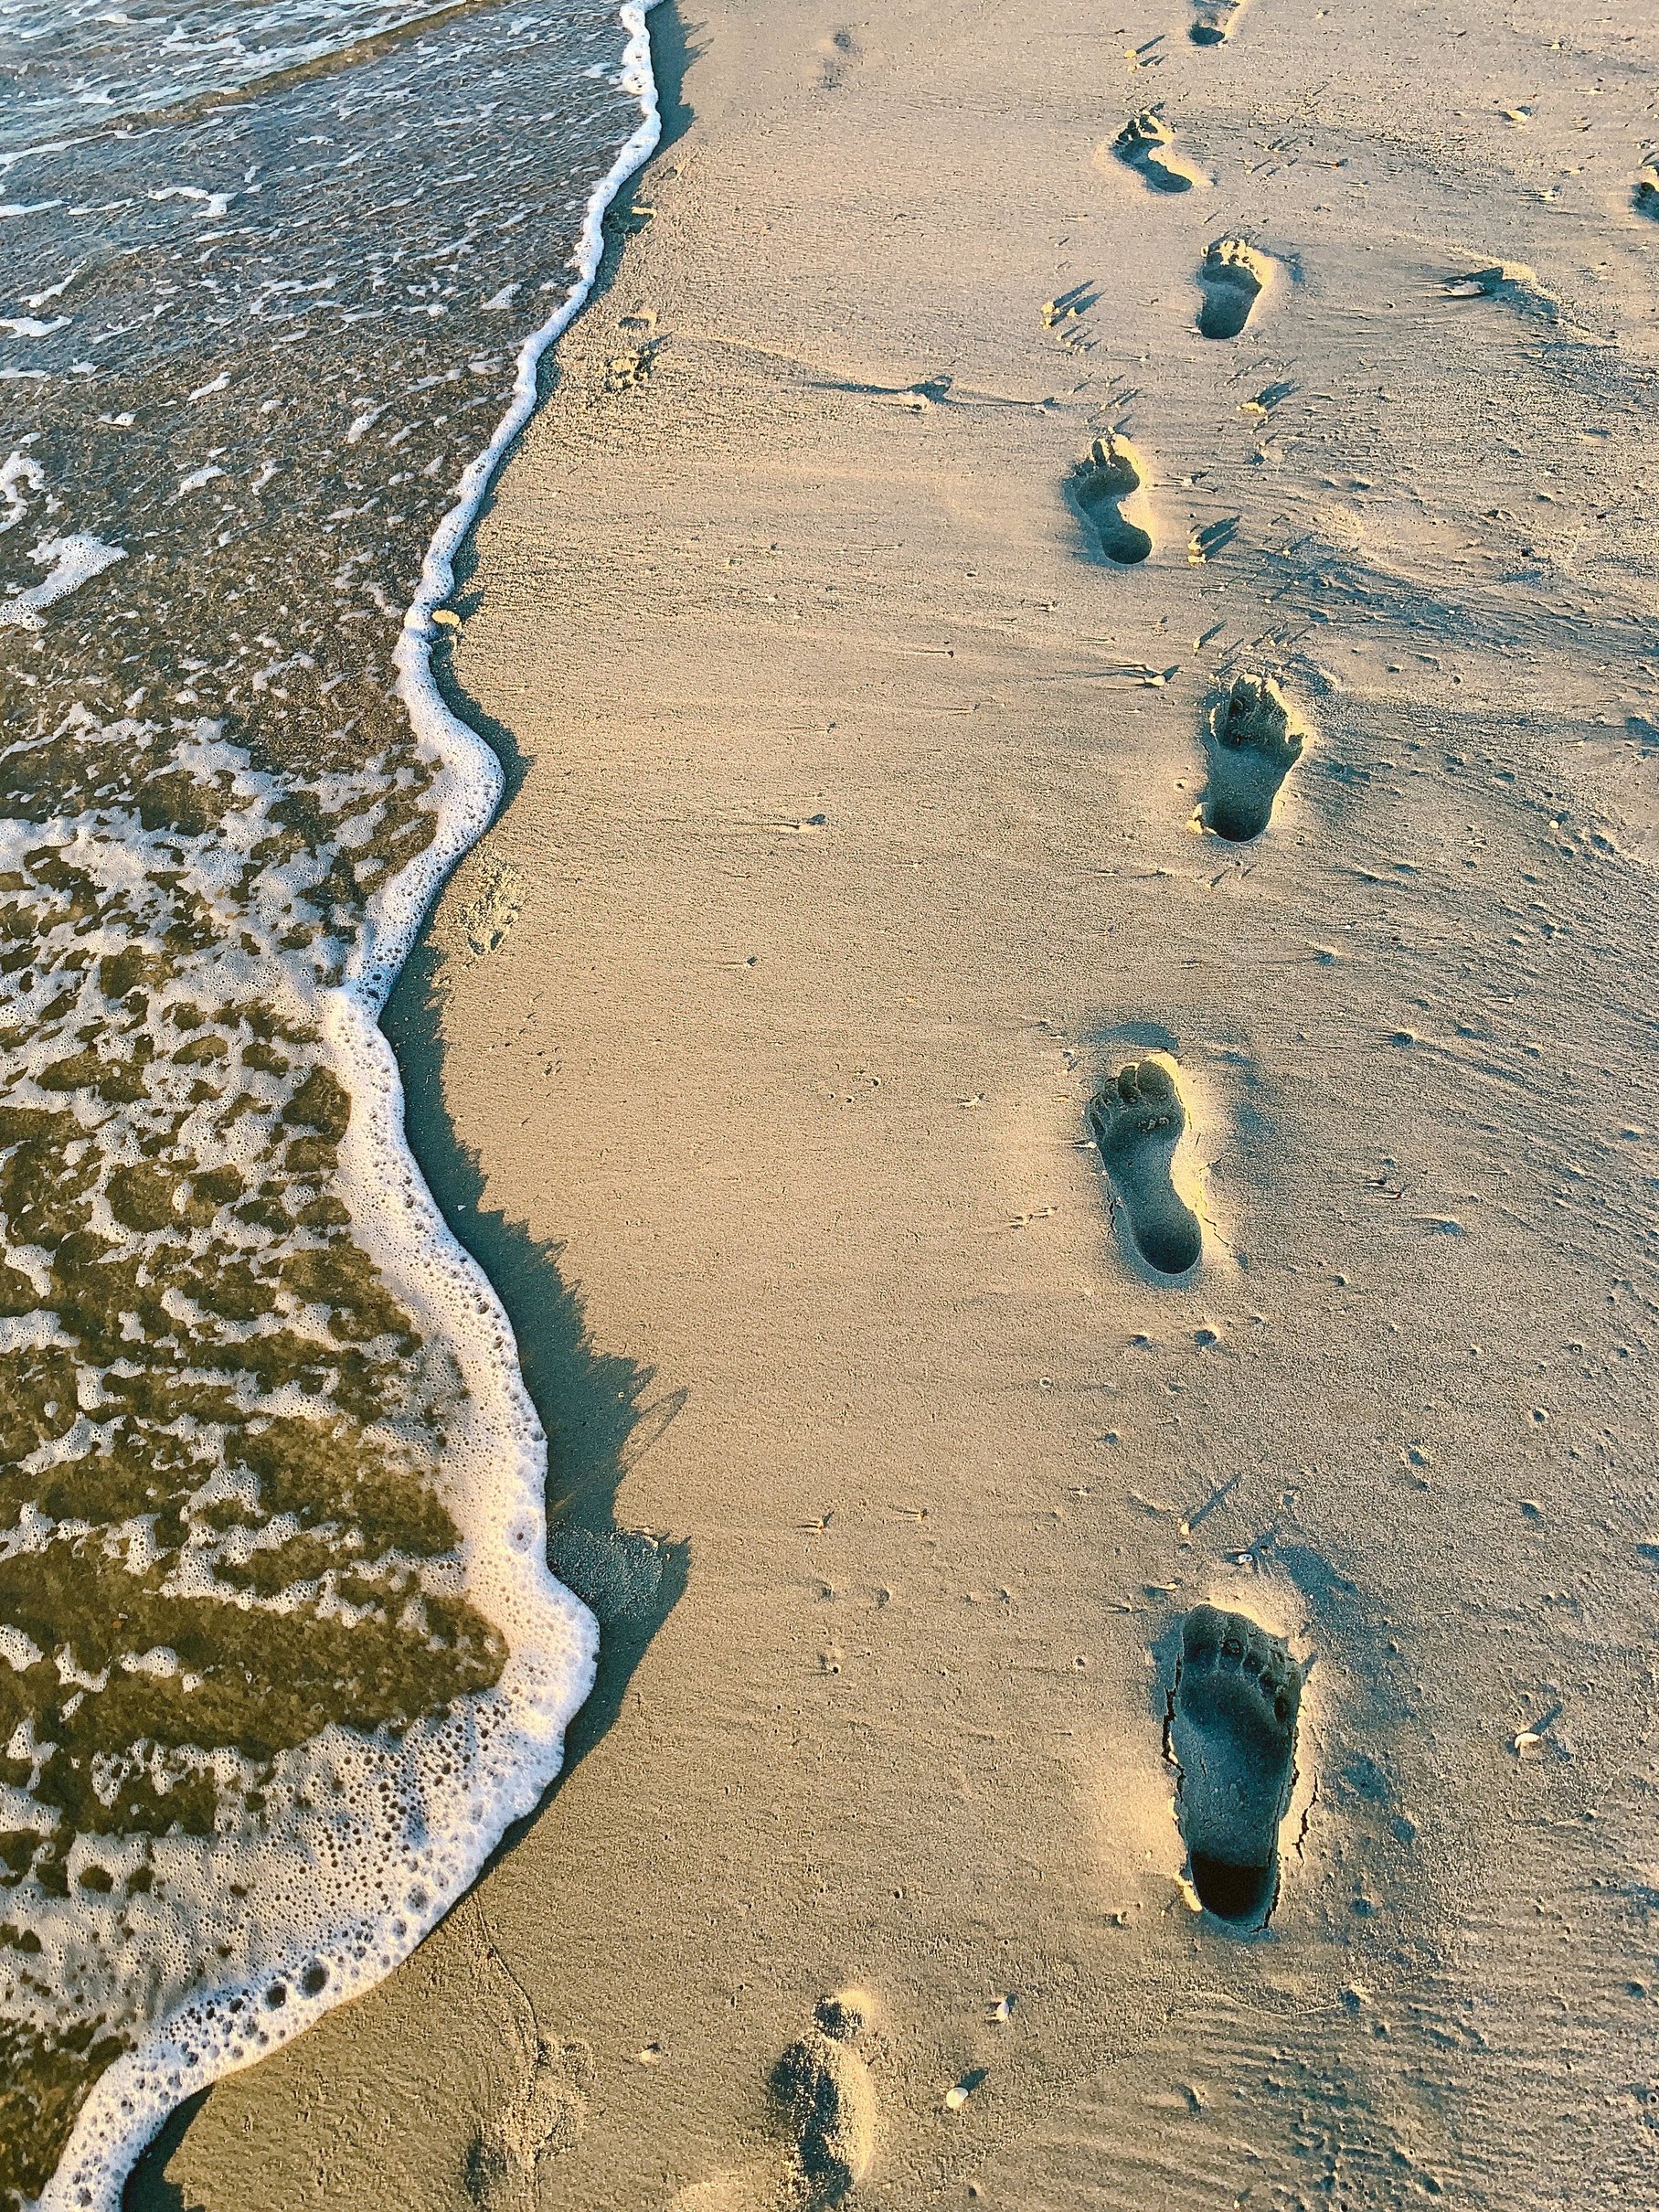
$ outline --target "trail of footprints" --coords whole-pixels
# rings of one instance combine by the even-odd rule
[[[1304,1667],[1282,1639],[1243,1612],[1200,1603],[1186,1613],[1167,1698],[1164,1749],[1175,1773],[1175,1807],[1193,1901],[1218,1920],[1251,1931],[1266,1926],[1279,1897],[1281,1829],[1292,1804]],[[820,2001],[810,2026],[782,2052],[768,2080],[782,2147],[776,2156],[689,2185],[674,2201],[674,2212],[782,2212],[782,2207],[835,2207],[856,2193],[876,2157],[878,2117],[868,1995],[851,1990]],[[1122,1064],[1089,1105],[1087,1122],[1127,1240],[1152,1280],[1179,1286],[1192,1281],[1203,1261],[1203,1225],[1179,1186],[1178,1158],[1188,1119],[1175,1070],[1158,1057]],[[1259,840],[1269,828],[1280,791],[1304,751],[1312,732],[1273,675],[1241,672],[1210,705],[1202,731],[1208,772],[1198,816],[1206,832],[1236,845]],[[531,2196],[537,2163],[580,2132],[585,2079],[570,2058],[581,2047],[545,2045],[538,2037],[518,2100],[480,2132],[466,2177],[473,2202],[503,2212]],[[1073,468],[1066,492],[1092,549],[1115,569],[1143,564],[1155,549],[1149,468],[1125,436],[1104,432]],[[1244,238],[1215,239],[1197,270],[1199,336],[1225,344],[1239,337],[1276,275],[1273,260]],[[1174,130],[1151,109],[1129,120],[1109,151],[1156,194],[1183,194],[1201,180],[1173,150]],[[1246,0],[1197,0],[1187,31],[1194,45],[1211,48],[1232,36]],[[1633,188],[1635,207],[1659,218],[1659,171],[1643,167]],[[1044,311],[1050,329],[1061,321],[1069,295]]]
[[[1193,1902],[1218,1920],[1250,1932],[1265,1928],[1279,1898],[1281,1833],[1296,1789],[1298,1725],[1306,1669],[1284,1639],[1242,1611],[1200,1603],[1186,1612],[1166,1703],[1164,1752],[1175,1773],[1175,1808]],[[726,2175],[681,2193],[674,2212],[781,2212],[782,2207],[835,2207],[856,2192],[876,2156],[878,2100],[869,2062],[871,2001],[859,1991],[822,2000],[811,2026],[782,2054],[768,2084],[786,2142],[782,2164]],[[1178,1186],[1177,1162],[1188,1119],[1175,1072],[1159,1057],[1120,1066],[1088,1107],[1088,1125],[1134,1254],[1155,1281],[1180,1285],[1193,1279],[1202,1261],[1202,1222]],[[1255,842],[1268,830],[1281,789],[1304,751],[1312,731],[1272,675],[1241,672],[1209,706],[1203,734],[1209,774],[1198,814],[1204,830],[1236,845]],[[1148,465],[1125,437],[1111,431],[1096,438],[1072,472],[1066,492],[1093,548],[1112,567],[1136,567],[1155,549]],[[1239,337],[1275,275],[1273,260],[1242,238],[1224,237],[1209,245],[1199,269],[1198,335],[1223,344]],[[1109,151],[1155,193],[1184,194],[1200,180],[1172,150],[1173,130],[1150,109],[1130,119]],[[1187,36],[1201,48],[1230,37],[1247,0],[1196,0]],[[1659,219],[1659,168],[1642,167],[1632,193],[1637,211]],[[1049,329],[1092,302],[1081,286],[1044,309]],[[953,2111],[969,2092],[960,2083],[944,2100]]]
[[[1199,1217],[1178,1188],[1177,1159],[1187,1120],[1176,1073],[1160,1059],[1146,1059],[1119,1068],[1088,1110],[1090,1134],[1113,1192],[1115,1212],[1133,1257],[1157,1280],[1185,1283],[1201,1265],[1203,1239]],[[1281,788],[1304,750],[1311,731],[1273,675],[1245,672],[1209,707],[1203,734],[1209,774],[1198,814],[1203,829],[1227,843],[1250,844],[1267,832]],[[1155,550],[1148,465],[1121,431],[1099,435],[1072,470],[1066,491],[1092,549],[1114,568],[1140,565]],[[1202,297],[1195,325],[1201,338],[1223,344],[1239,339],[1276,277],[1274,259],[1244,238],[1227,235],[1211,241],[1195,275]],[[1110,152],[1154,191],[1171,195],[1191,189],[1197,174],[1173,151],[1175,130],[1154,108],[1133,116],[1111,144]],[[1188,34],[1200,46],[1217,45],[1232,34],[1243,0],[1200,0]],[[1059,302],[1044,312],[1051,326]]]
[[[1291,1805],[1303,1670],[1285,1642],[1243,1613],[1200,1603],[1186,1614],[1167,1706],[1164,1750],[1175,1772],[1175,1811],[1193,1901],[1218,1920],[1250,1930],[1264,1926],[1278,1902],[1280,1831]],[[1155,1281],[1179,1286],[1194,1279],[1203,1260],[1203,1226],[1179,1171],[1188,1118],[1176,1069],[1160,1055],[1120,1065],[1088,1107],[1088,1128],[1113,1196],[1113,1211],[1131,1255]],[[1308,745],[1311,730],[1273,675],[1242,671],[1209,705],[1202,732],[1208,773],[1197,816],[1204,831],[1233,845],[1253,843],[1268,831],[1280,792]],[[1095,550],[1115,567],[1138,566],[1154,550],[1148,467],[1125,438],[1116,431],[1096,438],[1066,488]],[[1196,273],[1201,301],[1195,325],[1200,338],[1226,345],[1239,338],[1274,282],[1277,263],[1247,238],[1223,235],[1209,245]],[[1184,194],[1202,180],[1174,150],[1174,130],[1154,109],[1131,118],[1109,151],[1153,192]],[[1198,0],[1187,31],[1194,45],[1213,47],[1230,37],[1242,12],[1242,0]]]

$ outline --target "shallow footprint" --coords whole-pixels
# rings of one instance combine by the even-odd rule
[[[469,2148],[464,2176],[468,2198],[482,2212],[534,2212],[541,2163],[569,2150],[581,2136],[594,2072],[590,2047],[577,2040],[545,2042],[539,2038],[511,2099],[479,2127]]]
[[[1303,751],[1309,732],[1272,677],[1238,676],[1224,702],[1210,711],[1207,731],[1210,779],[1200,811],[1206,827],[1227,841],[1243,843],[1258,837],[1267,829],[1280,788]]]
[[[1196,322],[1200,334],[1209,339],[1228,340],[1240,335],[1272,273],[1271,260],[1238,238],[1224,238],[1210,244],[1197,277],[1206,296]]]
[[[867,2000],[851,1992],[824,1999],[815,2009],[815,2026],[784,2052],[771,2074],[771,2090],[787,2111],[798,2166],[799,2197],[812,2207],[840,2205],[867,2175],[875,2152],[877,2100],[868,2067],[853,2044],[867,2024]]]
[[[1527,264],[1500,263],[1470,271],[1452,274],[1444,281],[1442,297],[1462,301],[1495,299],[1517,312],[1558,325],[1562,320],[1560,302],[1541,284],[1535,271]]]
[[[1172,1278],[1187,1274],[1199,1260],[1203,1239],[1197,1218],[1175,1190],[1171,1172],[1175,1153],[1186,1128],[1186,1113],[1173,1078],[1157,1061],[1146,1060],[1122,1067],[1112,1083],[1091,1101],[1088,1118],[1101,1157],[1121,1197],[1135,1246],[1151,1269]]]
[[[1278,1834],[1290,1804],[1295,1776],[1294,1757],[1303,1671],[1283,1642],[1243,1614],[1200,1604],[1186,1614],[1171,1702],[1168,1742],[1179,1770],[1176,1811],[1195,1891],[1206,1909],[1225,1920],[1264,1922],[1276,1902],[1279,1882]]]
[[[1133,169],[1152,189],[1164,193],[1180,193],[1191,189],[1196,177],[1167,151],[1175,133],[1154,111],[1148,110],[1131,119],[1113,143],[1112,151],[1120,160]]]
[[[1103,555],[1118,565],[1134,565],[1146,560],[1154,548],[1150,531],[1123,511],[1131,501],[1145,515],[1145,474],[1138,456],[1127,441],[1111,435],[1094,441],[1087,456],[1077,464],[1069,487],[1071,498],[1094,534]]]

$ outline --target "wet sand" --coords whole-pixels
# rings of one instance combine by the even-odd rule
[[[1026,10],[715,6],[654,19],[670,125],[632,226],[482,528],[452,680],[509,760],[509,807],[451,888],[392,1010],[420,1156],[508,1304],[554,1444],[555,1559],[609,1621],[601,1680],[554,1797],[409,1965],[171,2130],[131,2202],[753,2211],[843,2190],[877,2206],[1548,2205],[1630,2195],[1651,2161],[1652,1347],[1655,1325],[1652,929],[1659,712],[1650,440],[1659,236],[1637,193],[1655,34],[1629,9],[1560,45],[1545,10],[1329,13],[1253,0],[1218,45],[1194,44],[1179,0],[1100,14],[1046,0]],[[1246,1611],[1305,1664],[1281,1894],[1264,1930],[1196,1910],[1163,1744],[1184,1613],[1201,1601]],[[1182,1106],[1174,1186],[1202,1232],[1196,1268],[1159,1271],[1134,1175],[1101,1164],[1119,1069],[1154,1065]],[[1228,835],[1228,702],[1239,677],[1274,680],[1302,737],[1256,838]],[[1118,135],[1154,104],[1168,134],[1123,160]]]

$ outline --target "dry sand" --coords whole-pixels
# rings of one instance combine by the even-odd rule
[[[555,1797],[405,1970],[175,2126],[132,2194],[137,2206],[759,2212],[846,2185],[871,2207],[1578,2206],[1643,2201],[1658,2149],[1653,1354],[1658,1323],[1654,919],[1659,835],[1655,404],[1659,224],[1638,200],[1659,32],[1637,6],[1250,1],[1221,45],[1189,42],[1186,0],[891,5],[850,20],[816,0],[723,0],[654,19],[671,125],[627,238],[482,529],[454,679],[515,763],[516,796],[451,890],[395,1010],[418,1142],[446,1205],[507,1296],[555,1441],[559,1561],[609,1618],[604,1675]],[[1182,1612],[1204,1598],[1243,1606],[1310,1659],[1281,1901],[1255,1935],[1193,1909],[1161,1731]],[[1203,1222],[1193,1279],[1157,1280],[1113,1213],[1087,1108],[1119,1066],[1174,1068],[1189,1120],[1176,1176]],[[1253,844],[1207,831],[1206,715],[1239,674],[1274,677],[1310,734]]]

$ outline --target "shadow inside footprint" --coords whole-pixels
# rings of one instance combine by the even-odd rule
[[[1638,211],[1659,220],[1659,167],[1649,165],[1643,167],[1639,173],[1633,192],[1633,205]]]
[[[1280,788],[1304,749],[1308,732],[1273,679],[1245,675],[1236,679],[1224,701],[1211,710],[1207,729],[1210,776],[1201,810],[1205,826],[1227,841],[1243,843],[1258,837],[1267,829]]]
[[[1123,513],[1124,505],[1143,489],[1143,474],[1132,447],[1126,441],[1111,435],[1094,441],[1087,456],[1077,464],[1069,487],[1071,499],[1091,530],[1103,555],[1117,565],[1133,565],[1145,561],[1154,548],[1150,532]]]
[[[1245,1615],[1201,1604],[1186,1614],[1170,1703],[1169,1749],[1178,1769],[1176,1812],[1195,1890],[1206,1909],[1226,1920],[1264,1923],[1276,1903],[1279,1882],[1278,1834],[1294,1786],[1297,1721],[1303,1675],[1284,1643]]]
[[[862,2007],[853,1996],[825,1998],[816,2008],[816,2026],[787,2048],[772,2071],[771,2089],[788,2112],[804,2200],[814,2207],[839,2205],[867,2174],[875,2151],[876,2098],[869,2069],[853,2043],[864,2026]]]
[[[1196,322],[1200,334],[1208,339],[1229,340],[1240,335],[1272,271],[1271,261],[1241,239],[1227,237],[1209,245],[1197,276],[1206,296]]]
[[[1175,1153],[1186,1127],[1186,1113],[1173,1078],[1158,1061],[1147,1060],[1122,1067],[1111,1084],[1093,1100],[1089,1110],[1090,1126],[1101,1159],[1121,1198],[1135,1248],[1152,1269],[1171,1278],[1187,1275],[1201,1256],[1202,1238],[1199,1221],[1175,1189],[1171,1172]]]
[[[1229,37],[1239,10],[1236,5],[1205,5],[1189,26],[1188,36],[1191,42],[1203,48],[1225,42]]]
[[[1165,153],[1175,134],[1154,112],[1148,110],[1131,119],[1120,133],[1111,148],[1119,159],[1133,169],[1152,189],[1164,193],[1181,193],[1191,189],[1195,178]]]

